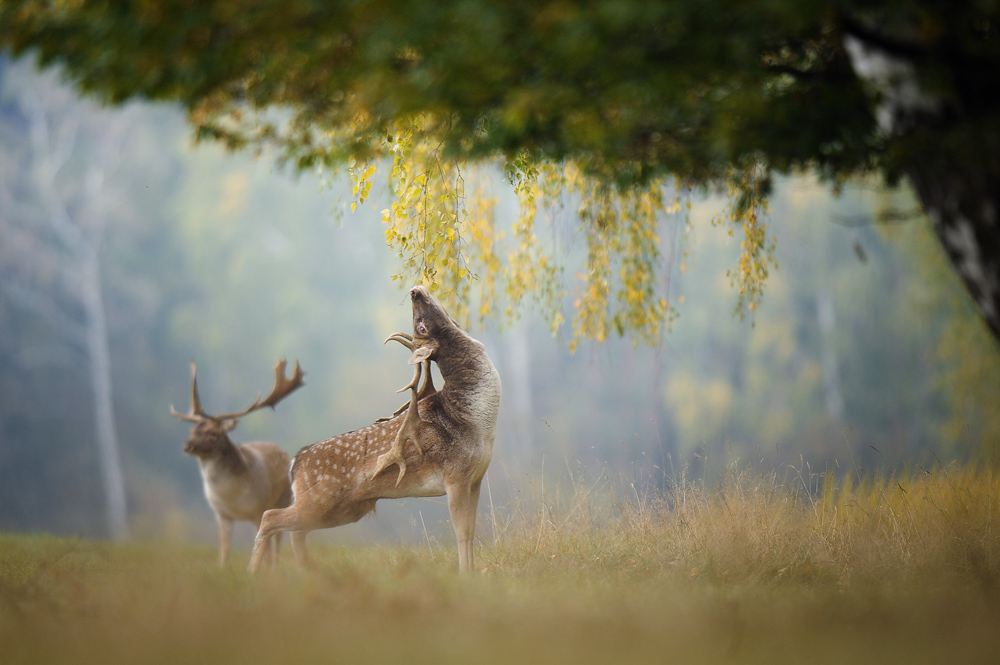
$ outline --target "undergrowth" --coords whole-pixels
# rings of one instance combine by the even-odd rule
[[[656,491],[641,491],[625,480],[567,478],[560,487],[527,492],[509,505],[480,505],[475,575],[459,577],[453,545],[398,547],[312,547],[316,568],[299,572],[287,550],[276,568],[255,579],[246,573],[247,553],[237,553],[229,567],[217,568],[214,548],[146,543],[102,543],[28,535],[0,535],[0,663],[102,663],[471,662],[799,662],[994,662],[1000,646],[1000,531],[1000,482],[991,467],[972,464],[895,474],[820,476],[731,468],[717,485],[677,477]]]
[[[485,517],[492,533],[484,538],[478,553],[485,572],[505,575],[600,574],[602,578],[694,578],[713,583],[780,586],[789,584],[841,590],[861,586],[886,587],[905,585],[925,587],[964,585],[993,596],[1000,588],[1000,479],[991,466],[973,464],[859,477],[853,474],[812,476],[730,467],[716,486],[682,477],[667,481],[661,492],[639,492],[632,483],[601,479],[590,485],[570,479],[566,486]]]

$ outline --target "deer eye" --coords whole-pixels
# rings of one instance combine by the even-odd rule
[[[416,328],[418,333],[422,335],[426,335],[427,333],[427,328],[423,321],[422,321],[418,323]]]

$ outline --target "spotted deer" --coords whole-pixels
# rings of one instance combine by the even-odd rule
[[[228,437],[241,417],[264,407],[274,408],[276,404],[303,384],[303,373],[297,362],[291,379],[285,378],[286,363],[283,358],[275,366],[275,384],[270,394],[262,401],[259,396],[250,406],[239,412],[211,416],[203,411],[198,394],[195,363],[191,362],[191,405],[188,414],[178,413],[171,404],[170,411],[177,418],[194,423],[183,451],[197,458],[203,481],[205,495],[216,516],[220,542],[220,565],[226,565],[235,521],[250,521],[259,529],[262,515],[269,509],[287,507],[291,502],[291,489],[288,475],[290,455],[273,442],[253,442],[237,445]],[[276,539],[272,550],[266,558],[276,557],[280,540]]]
[[[415,366],[413,381],[401,391],[410,390],[410,403],[393,417],[303,448],[295,457],[290,471],[294,502],[287,508],[270,510],[264,514],[251,557],[250,572],[259,569],[271,537],[283,531],[289,531],[298,564],[308,566],[305,536],[311,531],[355,522],[373,510],[379,499],[446,496],[458,547],[459,571],[469,572],[473,565],[473,539],[481,483],[491,459],[501,396],[501,380],[483,345],[461,329],[423,286],[411,289],[413,336],[397,332],[385,341],[396,340],[411,349],[410,363]],[[429,376],[430,361],[436,361],[445,385],[436,392],[430,382],[417,390],[422,372]],[[400,470],[395,474],[388,470],[395,464]]]

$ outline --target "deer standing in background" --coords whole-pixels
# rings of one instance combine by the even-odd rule
[[[481,482],[491,459],[501,396],[501,380],[482,344],[459,327],[423,286],[410,289],[414,335],[397,333],[389,337],[406,345],[412,351],[409,363],[415,365],[414,380],[402,390],[410,390],[410,402],[401,413],[363,428],[303,448],[295,457],[290,471],[294,501],[290,507],[265,512],[255,542],[250,565],[251,573],[259,569],[272,536],[289,530],[298,564],[308,565],[305,537],[311,531],[355,522],[373,510],[378,499],[389,498],[447,496],[450,515],[457,539],[460,571],[469,572],[473,564],[473,540]],[[428,383],[417,392],[422,369],[430,374],[430,361],[437,362],[445,386],[438,392]],[[413,442],[416,455],[406,458],[407,444]],[[398,474],[382,473],[394,464],[399,466]]]
[[[197,458],[203,480],[205,495],[216,516],[220,537],[220,565],[226,565],[235,521],[250,521],[259,530],[262,516],[268,509],[288,507],[292,497],[288,473],[290,461],[289,454],[272,442],[253,442],[235,445],[228,436],[237,425],[240,417],[264,407],[274,408],[279,401],[303,384],[303,374],[297,362],[291,380],[285,377],[286,362],[283,358],[275,366],[275,384],[269,396],[262,401],[259,396],[250,406],[240,412],[218,415],[206,414],[201,405],[197,388],[195,363],[191,362],[191,407],[187,414],[178,413],[171,404],[170,411],[177,418],[194,423],[183,451]],[[276,540],[272,550],[275,562],[280,541]]]

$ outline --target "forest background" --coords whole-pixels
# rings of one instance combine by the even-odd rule
[[[181,110],[137,103],[112,111],[80,98],[52,72],[38,74],[28,60],[0,59],[0,529],[98,537],[120,535],[109,521],[97,433],[110,414],[121,462],[128,537],[209,542],[215,530],[194,460],[180,451],[188,428],[169,414],[169,404],[183,411],[189,397],[189,360],[197,361],[202,399],[208,412],[238,409],[270,386],[276,358],[299,359],[308,385],[271,412],[248,416],[234,433],[235,441],[273,439],[292,453],[304,445],[369,423],[397,407],[410,371],[398,349],[381,345],[387,335],[410,325],[404,286],[392,279],[395,257],[383,242],[379,185],[355,212],[350,180],[344,174],[283,172],[267,155],[227,154],[217,145],[195,145]],[[714,223],[725,201],[695,191],[658,229],[664,259],[658,285],[678,310],[669,332],[651,347],[626,338],[577,346],[530,314],[512,324],[462,322],[487,347],[505,382],[500,431],[483,501],[496,503],[567,476],[626,479],[638,494],[656,489],[677,473],[699,477],[728,462],[756,462],[812,474],[899,468],[980,456],[993,461],[1000,446],[999,354],[909,194],[857,182],[838,194],[804,176],[781,181],[770,200],[769,227],[776,239],[776,263],[760,308],[745,319],[732,315],[738,297],[726,273],[739,263],[740,244]],[[413,541],[450,537],[443,501],[409,500],[380,504],[379,517],[323,534],[330,542]],[[572,241],[579,222],[571,202],[555,213],[549,241],[570,259],[584,250]],[[497,171],[498,218],[516,218],[516,201]],[[107,392],[112,413],[101,415],[101,391]],[[106,352],[103,381],[99,371],[102,335]],[[237,542],[249,544],[248,524]]]

